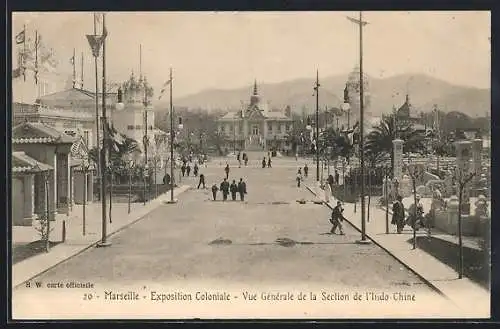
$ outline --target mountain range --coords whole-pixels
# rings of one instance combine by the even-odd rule
[[[371,98],[370,112],[375,116],[391,111],[394,106],[398,107],[403,104],[407,93],[416,112],[431,112],[435,103],[439,109],[445,112],[458,111],[473,117],[489,115],[490,111],[490,89],[483,89],[457,85],[423,74],[406,74],[383,78],[379,78],[368,76],[369,86],[367,90]],[[258,89],[261,100],[269,104],[269,108],[280,109],[290,105],[293,111],[297,113],[305,112],[310,114],[315,108],[315,98],[313,94],[314,79],[304,78],[276,83],[258,83]],[[241,108],[242,104],[247,104],[253,91],[253,83],[247,87],[232,89],[207,89],[194,94],[174,99],[174,103],[176,107],[198,108],[210,111],[217,110],[229,111]],[[327,77],[320,79],[320,90],[319,99],[320,107],[339,107],[343,100],[343,92],[347,78],[347,74]],[[156,108],[166,108],[164,103]]]

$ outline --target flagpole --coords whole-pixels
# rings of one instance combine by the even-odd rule
[[[170,182],[170,201],[167,203],[173,204],[177,202],[177,200],[174,200],[174,154],[173,149],[174,139],[174,135],[173,112],[173,105],[172,96],[173,86],[172,68],[170,68],[170,74],[169,78],[170,84],[170,136],[170,177],[171,175]]]
[[[72,87],[75,88],[76,84],[76,71],[75,54],[76,50],[74,47],[73,51],[72,64],[73,72],[73,76]]]
[[[26,24],[24,24],[23,33],[24,34],[23,39],[23,54],[22,58],[23,70],[23,74],[24,82],[26,82]]]
[[[84,85],[84,56],[82,51],[81,56],[81,89],[83,89]]]
[[[366,238],[365,197],[365,178],[364,155],[364,90],[363,67],[363,29],[362,10],[359,13],[359,56],[360,71],[359,75],[360,85],[360,149],[361,183],[361,222],[362,230],[361,243],[365,243],[369,242]]]
[[[34,71],[35,83],[37,86],[38,82],[38,33],[36,29],[35,31],[35,62]],[[40,94],[39,97],[41,96]]]
[[[98,71],[98,54],[94,54],[95,76],[95,109],[96,131],[96,141],[97,139],[96,147],[98,151],[97,154],[97,179],[99,184],[101,178],[98,176],[101,176],[101,169],[100,171],[101,163],[100,140],[100,126],[99,103],[99,94]],[[97,36],[97,17],[95,12],[94,15],[94,36]],[[102,200],[102,194],[101,197]]]
[[[102,239],[98,246],[102,247],[111,245],[107,239],[106,201],[106,170],[107,172],[106,163],[106,153],[107,149],[108,137],[108,126],[106,114],[106,57],[105,48],[106,40],[105,13],[102,16],[103,31],[102,42],[102,51],[103,49],[102,58],[102,120],[101,120],[103,128],[103,142],[101,160],[101,194],[102,200],[101,204],[102,208]]]

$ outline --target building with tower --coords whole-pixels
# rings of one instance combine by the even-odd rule
[[[413,129],[417,131],[426,132],[427,128],[432,129],[432,126],[427,127],[425,123],[426,121],[421,111],[422,114],[417,114],[417,110],[411,103],[409,94],[407,93],[405,98],[405,102],[395,111],[396,120],[404,122],[412,125]],[[437,113],[437,109],[435,109],[435,116],[437,120],[438,118]]]
[[[348,115],[343,115],[341,123],[345,128],[350,129],[360,121],[360,110],[361,106],[360,101],[360,71],[359,66],[355,66],[352,72],[348,75],[344,92],[344,99],[350,106]],[[364,112],[364,133],[366,134],[370,131],[374,125],[378,124],[379,119],[378,117],[374,117],[371,111],[371,106],[370,83],[367,75],[363,73],[363,81],[364,89],[363,87],[364,102],[363,106]]]
[[[254,151],[270,150],[282,151],[291,147],[287,141],[288,134],[292,129],[292,119],[290,105],[282,110],[271,110],[267,104],[263,102],[258,92],[257,83],[255,80],[249,105],[243,105],[241,110],[233,112],[229,112],[218,120],[218,130],[224,138],[225,142],[225,147],[229,150],[241,150]]]
[[[129,79],[120,86],[123,96],[124,110],[115,113],[111,119],[116,130],[130,138],[136,140],[140,149],[140,157],[143,161],[146,154],[146,147],[148,155],[155,155],[163,149],[167,149],[167,142],[166,133],[155,127],[155,114],[152,102],[154,91],[148,82],[146,77],[141,75],[137,79],[132,71]],[[141,159],[134,159],[138,161]]]

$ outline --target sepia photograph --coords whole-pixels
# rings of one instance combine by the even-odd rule
[[[335,11],[75,12],[12,12],[11,37],[11,192],[10,251],[12,320],[176,319],[489,319],[491,299],[491,24],[490,11]]]

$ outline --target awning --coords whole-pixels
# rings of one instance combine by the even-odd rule
[[[24,152],[12,152],[12,173],[32,173],[53,170],[53,167],[47,164],[38,161],[25,154]]]

